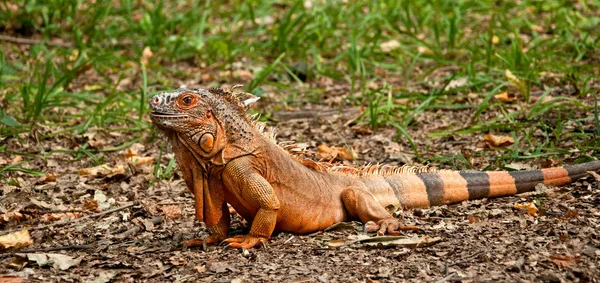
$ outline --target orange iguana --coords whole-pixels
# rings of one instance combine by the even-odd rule
[[[187,185],[195,199],[196,219],[205,222],[211,233],[205,240],[196,239],[186,242],[191,246],[224,241],[234,248],[247,248],[264,245],[275,229],[296,233],[308,233],[324,229],[338,222],[359,220],[381,234],[392,234],[411,227],[404,226],[386,208],[422,208],[476,199],[505,196],[534,190],[537,184],[556,185],[566,184],[600,168],[600,160],[577,165],[537,170],[510,172],[497,171],[475,172],[413,170],[409,167],[369,166],[359,169],[309,161],[292,155],[274,142],[274,138],[263,130],[264,126],[246,113],[246,105],[253,102],[254,98],[243,101],[229,90],[212,88],[194,90],[184,89],[158,94],[152,98],[150,104],[152,121],[169,139]],[[249,234],[227,238],[230,222],[229,204],[252,225]]]

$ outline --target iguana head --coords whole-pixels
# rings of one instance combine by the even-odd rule
[[[150,101],[151,117],[153,123],[161,130],[165,132],[170,136],[178,138],[191,150],[205,158],[211,158],[223,150],[225,146],[230,145],[241,139],[249,139],[249,119],[245,112],[246,101],[242,102],[228,90],[217,88],[192,90],[182,88],[169,92],[164,92],[154,96]]]

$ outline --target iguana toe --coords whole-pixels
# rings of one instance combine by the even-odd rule
[[[181,244],[185,247],[197,247],[202,246],[203,250],[207,250],[207,245],[212,244],[219,243],[221,238],[213,236],[207,236],[209,237],[201,238],[197,238],[181,242]]]
[[[248,249],[254,247],[259,247],[261,246],[266,247],[267,238],[257,236],[247,235],[240,235],[226,239],[222,242],[229,244],[225,247],[227,248]]]
[[[420,229],[416,226],[409,226],[402,224],[402,222],[394,218],[386,219],[381,220],[376,223],[372,221],[367,222],[365,225],[365,232],[377,232],[377,236],[390,235],[398,235],[400,231],[417,231]]]

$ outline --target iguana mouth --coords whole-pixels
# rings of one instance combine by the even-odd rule
[[[150,114],[151,116],[156,117],[176,118],[188,117],[186,116],[189,116],[185,114],[173,113],[168,113],[164,112],[152,111]]]

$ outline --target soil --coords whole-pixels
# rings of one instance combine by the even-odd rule
[[[599,282],[600,275],[600,191],[598,182],[590,177],[560,188],[540,186],[536,192],[511,197],[470,201],[455,205],[405,211],[398,216],[407,224],[419,226],[420,230],[403,234],[409,239],[440,238],[434,245],[417,247],[351,244],[331,248],[330,242],[355,239],[363,233],[361,223],[351,223],[331,230],[305,235],[276,232],[269,241],[268,247],[246,251],[226,249],[222,246],[209,246],[207,250],[180,246],[183,240],[208,235],[203,224],[195,221],[192,198],[178,172],[166,180],[158,180],[151,186],[155,166],[126,163],[126,156],[158,158],[163,144],[161,136],[147,131],[141,141],[119,151],[103,154],[109,169],[118,169],[118,164],[124,164],[123,169],[103,177],[85,176],[75,170],[93,167],[92,160],[73,161],[72,155],[56,153],[44,158],[24,157],[31,169],[53,173],[57,176],[36,177],[16,171],[6,174],[16,183],[3,187],[1,207],[4,219],[0,219],[4,234],[27,227],[33,242],[29,247],[4,250],[0,258],[0,280],[53,281],[121,282],[125,281],[176,282],[204,281],[217,282],[313,282],[480,281]],[[330,106],[307,104],[301,108],[271,113],[279,122],[268,122],[278,128],[278,140],[293,140],[308,147],[309,157],[318,158],[316,147],[321,144],[332,146],[350,145],[360,162],[383,162],[391,164],[417,163],[415,156],[406,140],[394,141],[396,131],[387,127],[368,131],[365,124],[347,125],[362,111],[356,107],[338,111]],[[474,168],[482,168],[492,163],[497,151],[481,148],[481,136],[469,135],[432,139],[427,137],[440,123],[464,123],[471,113],[467,110],[444,113],[426,112],[417,118],[419,126],[410,127],[410,133],[424,157],[451,156],[459,152],[470,157]],[[9,150],[33,153],[43,149],[76,148],[82,141],[62,134],[36,145],[30,135],[6,139]],[[95,129],[84,137],[89,144],[101,148],[117,146],[130,138],[109,129]],[[69,255],[75,262],[66,270],[25,259],[27,253]],[[248,231],[247,223],[234,213],[231,234],[242,234]],[[164,169],[173,157],[166,148],[160,159]],[[103,211],[129,205],[124,209],[102,215],[96,205],[108,205]],[[515,208],[515,204],[525,204],[536,203],[537,211]],[[17,155],[2,154],[3,162],[11,162]],[[532,162],[512,165],[526,167],[540,167]],[[22,216],[10,218],[9,212],[19,212]],[[440,162],[439,166],[448,168],[453,165]],[[259,108],[272,109],[268,102]]]

